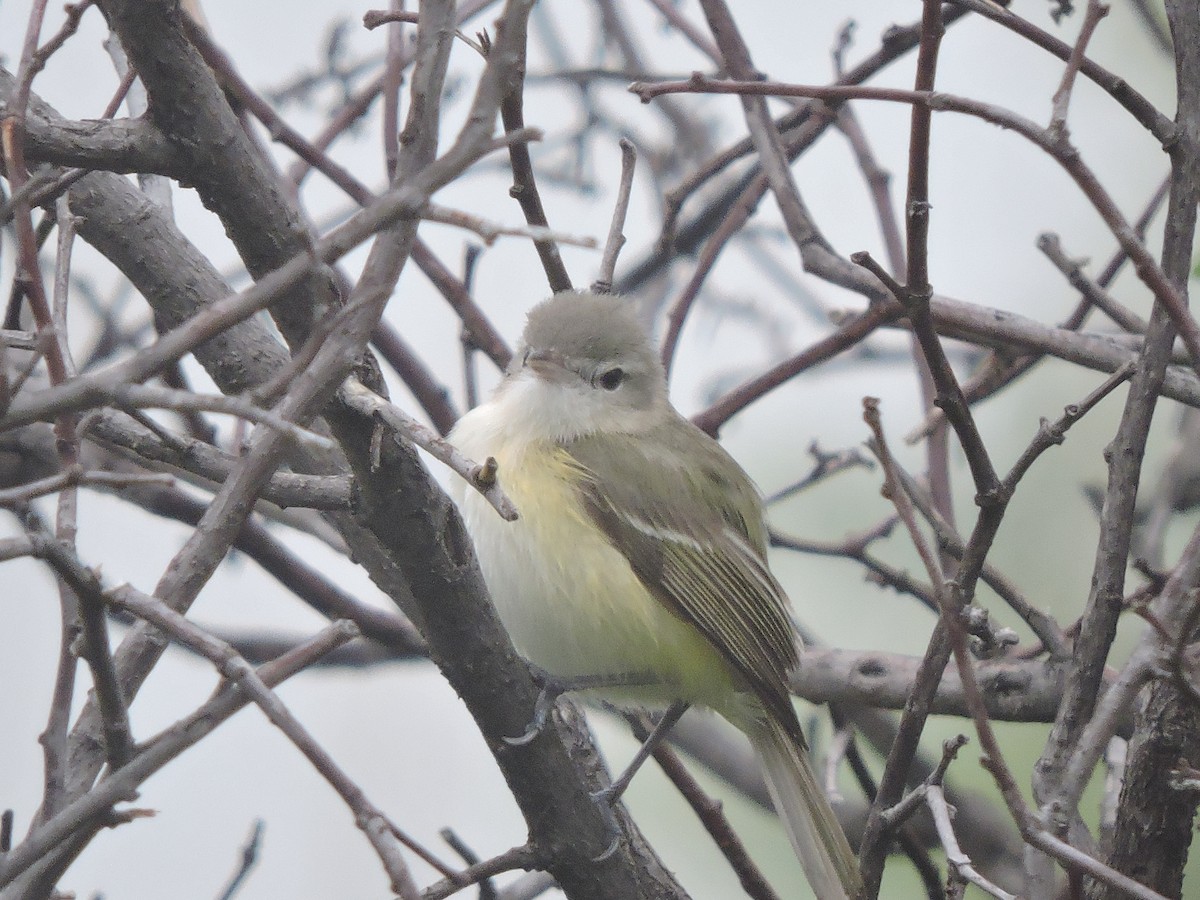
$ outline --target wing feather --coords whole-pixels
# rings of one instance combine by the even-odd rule
[[[785,594],[766,566],[761,502],[752,483],[719,445],[681,418],[657,432],[637,438],[606,435],[602,444],[595,438],[580,438],[563,447],[579,467],[581,496],[590,516],[627,560],[646,588],[678,617],[697,628],[787,729],[800,735],[785,679],[798,662],[796,639]],[[681,457],[690,460],[686,468],[675,464]]]

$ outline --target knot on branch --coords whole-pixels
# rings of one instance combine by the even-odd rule
[[[975,494],[974,503],[982,510],[991,510],[1003,508],[1010,501],[1012,494],[1012,489],[1001,483],[997,483]]]

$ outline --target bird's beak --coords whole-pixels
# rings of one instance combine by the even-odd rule
[[[571,371],[563,354],[554,350],[530,349],[525,352],[523,360],[523,366],[529,368],[539,377],[548,382],[564,382],[570,377]]]

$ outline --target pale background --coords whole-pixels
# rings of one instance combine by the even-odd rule
[[[81,896],[211,898],[227,880],[254,820],[266,820],[260,860],[240,896],[248,898],[382,897],[389,895],[381,867],[341,803],[289,743],[250,708],[147,783],[138,804],[158,815],[99,836],[61,883]],[[432,666],[411,664],[361,672],[305,673],[279,690],[293,711],[395,821],[450,860],[436,833],[449,824],[483,857],[524,841],[522,821],[467,714]],[[1103,264],[1114,247],[1102,224],[1056,166],[1017,137],[976,121],[944,114],[935,120],[932,171],[931,277],[937,292],[1054,321],[1075,304],[1075,296],[1033,246],[1040,231],[1060,231],[1069,253]],[[920,417],[911,367],[833,363],[776,392],[728,425],[722,440],[768,493],[808,471],[807,446],[816,437],[827,450],[862,442],[861,396],[882,396],[886,424],[898,440]],[[1108,402],[1039,463],[1010,511],[992,557],[1036,600],[1065,616],[1085,598],[1096,527],[1077,485],[1104,478],[1100,450],[1112,432],[1117,403]],[[53,582],[39,565],[7,563],[0,573],[0,804],[15,809],[20,836],[40,796],[42,730],[57,648],[58,607]],[[673,379],[673,397],[684,412],[699,409],[717,377],[728,383],[809,342],[823,328],[773,284],[747,279],[745,261],[730,253],[709,282],[727,299],[752,303],[782,325],[769,341],[760,328],[702,307],[686,329]],[[369,3],[209,0],[204,6],[213,33],[250,82],[261,89],[280,85],[314,64],[332,20],[345,19],[352,58],[378,52],[383,36],[357,27]],[[832,644],[920,654],[932,620],[910,600],[866,584],[855,566],[779,555],[774,565],[807,624]],[[916,2],[798,3],[774,1],[735,4],[757,66],[779,80],[820,84],[830,80],[829,48],[847,17],[859,22],[851,63],[873,50],[884,28],[920,17]],[[1062,64],[980,20],[949,29],[938,68],[940,89],[996,102],[1045,123]],[[1166,169],[1160,153],[1107,97],[1081,81],[1071,109],[1071,134],[1129,219],[1135,217]],[[187,534],[183,526],[149,518],[106,497],[82,493],[79,544],[84,561],[103,564],[103,577],[149,591]],[[740,896],[735,879],[677,796],[649,766],[628,795],[636,818],[697,900]],[[798,185],[830,241],[843,255],[864,248],[883,258],[875,220],[843,139],[831,130],[795,168]],[[276,626],[300,636],[320,624],[250,562],[236,557],[223,566],[195,607],[196,619],[230,628]],[[980,425],[1003,470],[1035,432],[1039,416],[1054,417],[1100,378],[1051,362],[1022,387],[980,407]],[[69,117],[96,117],[117,83],[102,49],[103,19],[92,9],[70,47],[35,81],[35,90]],[[832,539],[886,516],[876,473],[857,473],[773,510],[774,522],[798,534]],[[515,342],[526,309],[545,294],[545,280],[528,243],[507,238],[485,253],[476,272],[476,296],[507,338]],[[388,316],[462,399],[456,322],[420,274],[406,270]],[[1090,50],[1171,114],[1171,69],[1119,0]],[[175,653],[161,664],[131,709],[135,734],[145,736],[174,721],[205,699],[217,681],[209,666]],[[617,167],[615,138],[598,146],[592,171],[599,191],[588,197],[543,185],[551,222],[568,231],[604,237]],[[806,894],[786,841],[771,817],[730,796],[725,808],[784,897]],[[508,223],[521,221],[500,156],[437,196],[440,203]],[[583,0],[553,0],[539,9],[565,42],[559,50],[581,66],[595,61],[595,9]],[[908,109],[859,102],[857,110],[880,157],[903,183]],[[238,263],[218,224],[188,190],[175,190],[176,213],[186,233],[233,275]],[[378,117],[332,152],[370,185],[382,183]],[[563,121],[557,90],[530,82],[525,119],[547,131],[547,146],[578,123]],[[362,597],[386,603],[361,571],[313,541],[304,554]],[[722,147],[746,133],[735,97],[695,101]],[[627,228],[629,263],[657,235],[658,213],[644,191],[636,195]],[[28,5],[0,1],[0,54],[15,69]],[[602,93],[603,106],[638,130],[659,128],[653,114],[616,85]],[[321,225],[351,207],[317,175],[307,182],[305,201]],[[1041,748],[1042,729],[1031,726],[1002,730],[1022,779]],[[774,256],[833,308],[852,299],[803,277],[792,245],[780,238]],[[1017,0],[1015,9],[1072,42],[1081,15],[1054,27],[1045,0]],[[428,224],[421,232],[447,260],[458,260],[470,235]],[[116,290],[115,274],[80,244],[76,265],[105,293]],[[597,728],[617,765],[633,745],[611,721],[596,715]],[[459,45],[450,69],[461,93],[472,88],[479,62]],[[568,249],[566,261],[577,284],[593,279],[599,254]],[[890,867],[883,896],[906,897],[915,885],[902,862]],[[677,41],[678,59],[654,61],[660,69],[685,75],[705,61]],[[910,54],[872,83],[909,87],[915,57]],[[1123,301],[1145,314],[1145,292],[1126,274],[1115,288]],[[964,522],[972,521],[971,491],[956,456],[956,497]],[[625,0],[621,7],[650,34],[662,24],[646,6]],[[287,118],[307,135],[320,128],[320,113],[290,107]],[[987,787],[969,747],[953,774]],[[927,743],[969,727],[959,721],[934,721]],[[549,65],[534,24],[530,75]],[[1172,413],[1167,407],[1151,452],[1162,452]],[[11,278],[11,243],[0,258],[4,286]],[[772,228],[778,220],[769,200],[757,221]],[[451,134],[462,106],[451,105],[446,127]],[[908,339],[896,333],[881,342],[902,349]],[[692,21],[703,22],[693,3],[683,4]],[[567,150],[534,150],[559,161]],[[0,534],[17,527],[0,515]],[[414,861],[419,879],[433,875]]]

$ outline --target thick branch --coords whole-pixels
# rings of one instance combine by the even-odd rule
[[[159,0],[101,0],[100,5],[150,96],[149,116],[188,162],[175,175],[195,187],[206,206],[219,216],[252,276],[260,278],[290,258],[309,249],[309,237],[297,207],[289,200],[281,179],[241,125],[214,76],[188,38],[186,18],[176,3]],[[273,311],[292,348],[299,347],[314,322],[336,302],[336,289],[327,272],[312,272],[287,292]]]
[[[1191,825],[1200,795],[1172,783],[1172,771],[1181,766],[1200,767],[1200,714],[1194,698],[1173,681],[1156,682],[1142,711],[1131,747],[1109,862],[1115,869],[1135,877],[1166,896],[1180,896],[1184,869],[1193,836]],[[1178,289],[1186,293],[1195,237],[1197,203],[1200,199],[1200,39],[1200,11],[1194,3],[1168,0],[1166,7],[1174,39],[1178,98],[1177,123],[1181,139],[1172,149],[1172,187],[1164,236],[1163,269]],[[1191,616],[1175,628],[1187,630],[1177,637],[1180,647],[1191,639],[1196,621]],[[1088,895],[1094,898],[1115,898],[1118,894],[1110,887],[1097,885]],[[1185,558],[1180,565],[1194,570],[1194,561]],[[1153,331],[1147,333],[1148,354]],[[1110,482],[1110,498],[1116,492]]]

